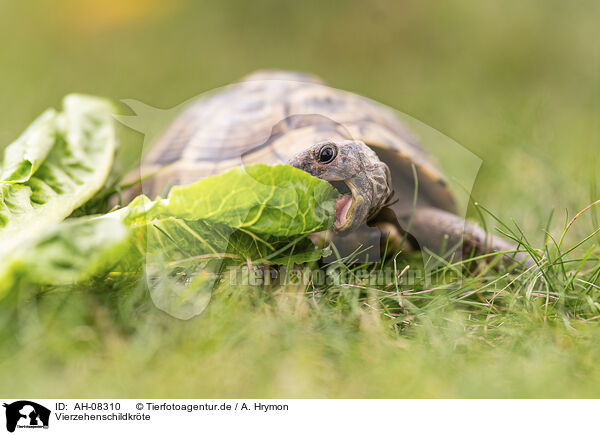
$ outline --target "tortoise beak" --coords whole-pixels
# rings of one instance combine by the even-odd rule
[[[334,231],[340,233],[350,231],[355,229],[364,223],[364,218],[365,200],[351,180],[343,180],[343,184],[347,186],[348,193],[343,192],[341,189],[337,189],[343,194],[336,201],[335,208],[336,216],[336,220],[334,224]]]

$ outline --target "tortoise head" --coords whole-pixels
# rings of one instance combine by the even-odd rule
[[[387,165],[380,160],[373,150],[360,141],[350,140],[343,141],[327,141],[316,144],[294,156],[288,163],[293,166],[321,179],[329,181],[342,195],[337,199],[335,207],[336,217],[334,228],[336,232],[347,232],[355,230],[380,211],[392,193],[390,171]]]

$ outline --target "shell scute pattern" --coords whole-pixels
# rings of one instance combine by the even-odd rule
[[[151,197],[163,192],[166,185],[188,184],[201,178],[219,173],[241,164],[260,163],[274,164],[284,163],[294,155],[316,143],[328,140],[359,139],[375,149],[392,151],[383,153],[386,157],[385,161],[393,172],[411,175],[411,164],[417,168],[424,192],[433,198],[433,202],[448,210],[453,208],[452,195],[446,186],[443,176],[428,154],[389,108],[359,95],[329,87],[316,77],[301,73],[270,71],[259,71],[238,82],[192,102],[170,126],[142,164],[142,171],[157,171],[155,175],[144,182],[143,191]]]

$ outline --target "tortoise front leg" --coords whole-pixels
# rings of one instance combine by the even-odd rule
[[[510,251],[503,255],[503,259],[506,264],[520,263],[527,268],[534,264],[527,252],[511,252],[519,249],[516,245],[501,238],[487,233],[479,226],[468,222],[458,216],[440,209],[426,206],[421,206],[416,208],[412,214],[405,214],[398,216],[395,223],[392,217],[396,214],[390,209],[384,210],[372,224],[382,230],[384,237],[388,237],[393,242],[395,247],[401,248],[402,241],[406,240],[404,250],[410,245],[416,249],[428,249],[438,254],[443,255],[450,253],[459,248],[464,257],[476,256],[490,253]],[[405,237],[406,230],[410,236]]]

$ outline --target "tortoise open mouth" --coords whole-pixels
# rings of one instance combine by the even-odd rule
[[[337,231],[342,231],[351,226],[354,213],[356,207],[351,188],[346,181],[329,181],[332,186],[342,195],[337,198],[335,206],[336,220],[334,225]]]

